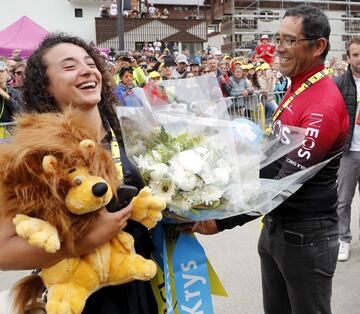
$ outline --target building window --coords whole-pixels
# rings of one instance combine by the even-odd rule
[[[275,19],[279,19],[279,14],[278,12],[274,12],[270,10],[264,10],[260,12],[260,17],[261,15],[260,19],[263,21],[270,21]]]
[[[80,18],[84,17],[83,16],[83,9],[81,8],[75,8],[75,17]]]

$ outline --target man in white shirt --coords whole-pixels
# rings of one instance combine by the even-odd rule
[[[348,68],[346,72],[334,79],[345,101],[349,115],[349,128],[347,140],[344,149],[344,153],[340,165],[338,176],[339,190],[338,188],[339,200],[338,210],[339,220],[339,227],[340,245],[338,259],[340,261],[345,261],[349,259],[350,245],[352,238],[350,227],[351,215],[351,206],[353,198],[360,175],[360,118],[359,114],[360,108],[360,38],[352,38],[347,45],[347,56]]]

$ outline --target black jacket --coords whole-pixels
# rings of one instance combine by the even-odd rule
[[[9,86],[6,86],[8,95],[9,93],[10,99],[8,100],[2,99],[4,98],[0,96],[0,123],[5,122],[12,122],[13,118],[14,115],[20,111],[21,107],[20,108],[21,100],[21,95],[19,91]],[[4,107],[2,110],[2,105],[4,105]]]
[[[347,111],[349,115],[349,127],[348,134],[344,148],[344,154],[349,152],[353,135],[354,127],[356,122],[357,102],[357,91],[356,86],[350,66],[348,66],[346,73],[340,76],[334,78],[334,82],[335,82],[338,88],[341,93],[346,105]]]

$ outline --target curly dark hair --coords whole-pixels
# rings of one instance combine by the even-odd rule
[[[98,70],[102,76],[102,81],[101,100],[98,105],[102,120],[107,119],[119,143],[122,143],[122,137],[120,125],[116,115],[114,106],[119,103],[114,90],[113,81],[111,75],[107,70],[104,60],[98,51],[86,43],[81,39],[77,37],[73,37],[63,33],[54,33],[49,35],[41,42],[39,46],[28,59],[25,74],[25,78],[23,88],[23,110],[26,112],[40,113],[53,112],[59,112],[60,108],[48,91],[49,81],[47,74],[47,65],[43,58],[44,54],[50,49],[59,44],[65,43],[69,43],[83,48],[94,61]]]

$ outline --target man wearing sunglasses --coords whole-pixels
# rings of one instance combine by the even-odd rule
[[[264,312],[268,314],[319,314],[331,314],[332,277],[335,271],[339,247],[338,237],[337,192],[337,171],[339,167],[340,157],[346,139],[348,126],[348,116],[343,99],[335,84],[324,72],[324,61],[329,50],[330,25],[328,20],[322,11],[314,7],[304,5],[287,10],[275,37],[276,51],[280,57],[279,71],[291,79],[291,85],[270,121],[269,132],[275,133],[287,131],[287,125],[305,128],[305,138],[299,148],[264,168],[260,174],[262,178],[280,179],[323,161],[335,157],[280,205],[264,217],[264,226],[261,231],[258,247],[261,262],[261,266]],[[229,229],[255,219],[253,216],[241,215],[221,220],[210,220],[192,225],[191,231],[206,234],[214,234],[225,229]]]

